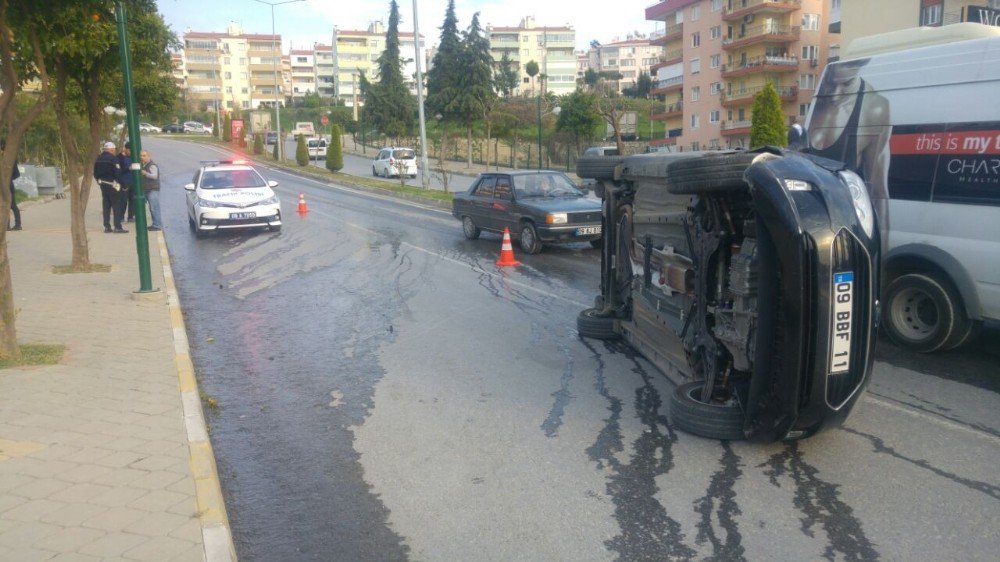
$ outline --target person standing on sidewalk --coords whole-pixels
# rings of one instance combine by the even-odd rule
[[[22,230],[21,214],[16,201],[16,193],[14,184],[14,180],[20,176],[18,165],[15,157],[11,177],[10,187],[11,195],[11,210],[14,215],[14,226],[8,226],[7,230]],[[5,139],[0,139],[0,150],[6,150],[6,144]]]
[[[162,230],[159,199],[159,172],[158,167],[152,160],[148,151],[142,150],[140,154],[140,158],[142,169],[143,182],[142,183],[145,196],[149,204],[151,219],[151,225],[148,230],[153,231],[158,231]]]
[[[121,153],[118,155],[119,173],[118,181],[121,187],[119,204],[126,222],[133,222],[135,210],[132,200],[132,190],[134,181],[131,169],[132,160],[131,156],[130,143],[126,142]]]
[[[104,150],[95,160],[93,176],[100,186],[102,197],[103,220],[105,233],[124,233],[129,232],[122,227],[122,209],[119,203],[120,186],[118,182],[118,159],[115,154],[115,144],[109,141],[104,144]],[[114,232],[111,226],[111,217],[113,211],[114,217]]]

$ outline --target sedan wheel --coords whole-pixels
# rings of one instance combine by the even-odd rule
[[[378,177],[377,171],[374,165],[373,164],[372,171],[372,176],[374,177]]]
[[[520,235],[520,245],[523,251],[528,254],[537,254],[541,249],[541,244],[537,237],[537,233],[533,224],[527,222],[522,225]]]
[[[481,231],[475,224],[470,217],[466,216],[467,217],[463,217],[463,232],[465,237],[471,240],[480,238]]]

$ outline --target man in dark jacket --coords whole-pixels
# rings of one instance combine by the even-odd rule
[[[14,215],[14,222],[13,226],[8,226],[8,230],[22,230],[21,215],[16,200],[16,196],[14,180],[20,177],[19,168],[15,158],[11,175],[10,189],[11,193],[11,209]],[[6,148],[5,139],[0,139],[0,150],[5,150]]]
[[[94,165],[93,176],[100,186],[102,197],[102,204],[104,228],[105,233],[112,233],[111,223],[110,223],[112,212],[114,217],[114,232],[119,233],[129,232],[122,227],[122,215],[123,209],[119,203],[120,193],[118,159],[115,154],[115,144],[109,141],[104,144],[104,150],[97,158]]]
[[[134,180],[131,168],[132,163],[130,143],[126,142],[121,153],[118,156],[119,174],[118,181],[122,189],[119,193],[119,203],[122,208],[122,213],[125,218],[126,222],[133,222],[135,211],[132,199],[133,192],[132,189]]]

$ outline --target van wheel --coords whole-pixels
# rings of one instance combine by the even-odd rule
[[[726,404],[705,403],[700,401],[700,394],[704,385],[703,381],[693,381],[676,387],[670,399],[670,416],[673,427],[691,434],[711,439],[728,440],[745,440],[744,427],[744,411],[733,399]]]
[[[969,336],[967,324],[971,322],[966,318],[960,301],[948,283],[938,279],[933,274],[915,273],[900,276],[893,280],[886,289],[886,303],[883,324],[887,333],[898,345],[914,351],[926,353],[946,349],[948,345],[961,345]]]
[[[615,320],[613,317],[600,315],[601,310],[597,308],[591,308],[580,311],[577,320],[577,329],[580,336],[590,338],[602,340],[609,340],[616,339],[620,336],[615,330]]]
[[[614,180],[614,169],[625,159],[621,156],[586,156],[578,159],[576,165],[576,175],[581,178],[601,180]]]
[[[521,227],[520,236],[520,245],[523,251],[528,254],[536,254],[540,252],[542,245],[537,236],[537,232],[533,224],[529,222],[524,222]]]
[[[470,240],[478,239],[480,237],[481,231],[479,227],[477,227],[471,218],[465,215],[462,220],[463,224],[463,233],[465,237]]]
[[[743,179],[744,172],[758,153],[717,154],[683,159],[669,163],[666,167],[667,190],[675,194],[694,194],[730,191],[747,187]]]

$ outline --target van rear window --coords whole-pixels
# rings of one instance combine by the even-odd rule
[[[415,152],[410,149],[397,149],[393,151],[393,157],[397,159],[415,159]]]

